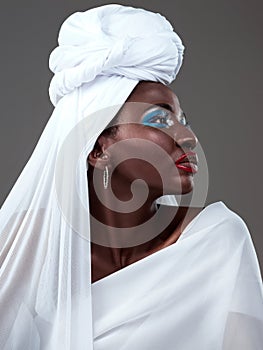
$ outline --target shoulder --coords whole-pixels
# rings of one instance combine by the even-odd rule
[[[231,209],[222,201],[218,201],[210,204],[203,209],[206,211],[206,215],[211,224],[213,224],[220,229],[222,233],[226,233],[228,237],[234,238],[239,240],[243,239],[250,238],[250,233],[246,223],[242,217],[238,213]]]

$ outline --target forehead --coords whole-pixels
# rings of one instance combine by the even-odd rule
[[[152,82],[147,82],[143,81],[138,83],[138,84],[125,102],[135,102],[149,104],[165,104],[170,105],[174,113],[178,112],[180,108],[179,102],[177,97],[173,91],[162,83]]]

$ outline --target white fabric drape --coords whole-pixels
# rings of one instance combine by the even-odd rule
[[[0,217],[0,350],[82,350],[93,349],[90,244],[90,231],[86,157],[92,149],[98,136],[112,119],[140,80],[148,79],[155,81],[171,82],[175,78],[182,61],[183,46],[180,39],[164,17],[144,10],[116,5],[107,5],[81,13],[75,13],[63,23],[59,36],[59,45],[50,55],[50,67],[55,74],[50,85],[50,96],[55,108],[34,151],[1,208]],[[169,202],[176,204],[175,196],[167,196]],[[134,26],[126,25],[133,22],[135,17],[138,25]]]
[[[107,114],[103,114],[104,120],[86,118],[86,106],[92,115],[99,105],[102,108],[114,104],[118,106],[125,101],[137,82],[126,78],[115,76],[110,78],[100,77],[92,86],[84,86],[61,99],[54,111],[30,159],[2,207],[0,214],[1,233],[0,238],[1,256],[0,285],[0,306],[1,312],[0,323],[0,348],[5,350],[14,349],[18,350],[57,349],[92,349],[92,326],[90,289],[91,283],[88,202],[87,173],[86,154],[83,150],[91,151],[97,137],[116,113],[117,107],[111,109],[107,108]],[[101,102],[101,87],[103,86],[116,89],[115,96],[106,95]],[[81,124],[82,118],[86,123],[84,129]],[[93,137],[86,138],[88,133]]]
[[[145,10],[117,5],[108,5],[93,9],[82,13],[76,13],[70,16],[62,25],[58,40],[59,46],[50,54],[50,68],[55,74],[50,85],[50,99],[55,104],[63,96],[81,85],[92,81],[99,75],[111,76],[115,75],[128,77],[137,80],[159,81],[165,84],[171,83],[175,78],[182,64],[184,47],[180,38],[174,31],[170,23],[163,16]]]
[[[99,294],[92,295],[90,250],[89,193],[87,183],[87,156],[92,149],[98,136],[112,119],[140,80],[148,80],[169,83],[175,78],[182,63],[183,47],[181,40],[163,16],[143,10],[117,5],[108,5],[85,12],[73,14],[62,26],[59,36],[59,45],[50,56],[50,67],[55,74],[50,85],[50,96],[55,108],[33,153],[1,208],[0,217],[0,350],[84,350],[101,349],[104,341],[107,322],[102,325],[100,313],[93,331],[92,297],[99,298]],[[233,255],[252,254],[250,262],[252,271],[257,269],[250,241],[241,234],[240,242],[234,246]],[[159,280],[159,295],[167,303],[169,295],[160,294],[170,287],[160,283],[168,273],[155,265]],[[246,298],[245,294],[239,295],[239,287],[246,279],[249,272],[242,266],[241,271],[237,274],[235,295]],[[238,316],[239,306],[232,301],[233,317],[229,317],[230,331],[239,323],[245,324]],[[224,277],[224,269],[238,269],[237,260],[223,265],[217,275],[219,285]],[[207,306],[204,301],[215,295],[221,286],[211,284],[210,294],[200,296],[200,308]],[[126,310],[127,304],[122,304],[116,315],[116,323],[131,317],[120,310]],[[187,284],[192,294],[194,283],[199,283],[199,275],[194,276],[197,280],[187,282],[181,274],[182,288]],[[177,205],[174,195],[160,198],[164,204]],[[256,317],[249,309],[254,305],[249,296],[246,308],[248,317]],[[197,321],[186,313],[185,318],[191,329]],[[259,276],[255,274],[253,295],[258,290]],[[111,305],[104,302],[106,322],[112,315],[106,312]],[[175,247],[170,247],[152,258],[163,256]],[[192,235],[198,244],[204,244],[200,235]],[[180,257],[179,249],[188,239],[181,239],[176,248]],[[191,266],[194,258],[185,261],[184,269]],[[118,349],[106,341],[107,349]],[[200,261],[202,265],[208,262],[200,254]],[[129,347],[133,340],[129,337],[125,346]],[[135,266],[141,266],[150,259],[146,259]],[[141,345],[137,344],[134,348],[146,350]],[[196,301],[197,296],[191,302],[191,293],[188,297],[189,303]],[[259,294],[257,305],[261,305],[262,299]],[[248,329],[254,330],[248,318]],[[216,249],[211,242],[207,249]],[[95,318],[98,312],[95,299]],[[146,303],[140,314],[150,305]],[[148,284],[143,287],[148,289],[152,286]],[[230,254],[231,246],[226,243]],[[198,254],[199,250],[188,255]],[[102,343],[97,338],[101,335]],[[202,328],[205,333],[204,322]]]
[[[92,286],[94,334],[94,350],[114,349],[125,350],[157,350],[161,349],[172,350],[232,350],[236,349],[249,350],[261,350],[263,342],[263,303],[262,282],[255,252],[247,226],[241,218],[227,207],[223,202],[219,201],[206,206],[186,227],[177,242],[96,282]]]

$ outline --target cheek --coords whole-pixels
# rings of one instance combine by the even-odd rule
[[[153,181],[159,183],[161,178],[165,177],[168,169],[169,169],[168,173],[170,172],[172,165],[172,161],[169,155],[171,155],[174,147],[172,138],[166,135],[162,132],[158,133],[154,132],[150,132],[142,138],[140,138],[136,135],[137,138],[122,140],[115,145],[114,152],[111,152],[111,159],[112,171],[124,178],[131,180],[138,178],[142,178],[149,183]]]
[[[137,159],[128,159],[123,162],[114,169],[113,176],[117,176],[122,181],[126,181],[130,183],[137,179],[142,179],[148,184],[158,183],[159,185],[163,182],[161,181],[162,177],[158,169],[156,169],[155,165],[145,160]]]
[[[174,140],[169,135],[162,131],[157,130],[153,130],[153,127],[146,130],[140,130],[140,132],[129,133],[128,137],[124,138],[125,137],[120,138],[112,145],[110,150],[111,154],[111,159],[114,165],[121,161],[133,158],[138,158],[146,161],[153,162],[157,159],[162,159],[174,153],[174,147],[175,149]]]
[[[160,147],[169,155],[170,155],[174,152],[175,144],[174,146],[174,141],[173,139],[167,130],[169,129],[164,130],[159,129],[152,131],[150,134],[149,140]]]

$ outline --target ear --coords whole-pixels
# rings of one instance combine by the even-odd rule
[[[87,160],[87,162],[93,167],[97,166],[96,167],[103,170],[108,163],[109,159],[109,153],[107,152],[107,148],[106,146],[107,142],[107,138],[103,136],[100,136],[96,141],[96,142],[93,149],[89,154]]]

